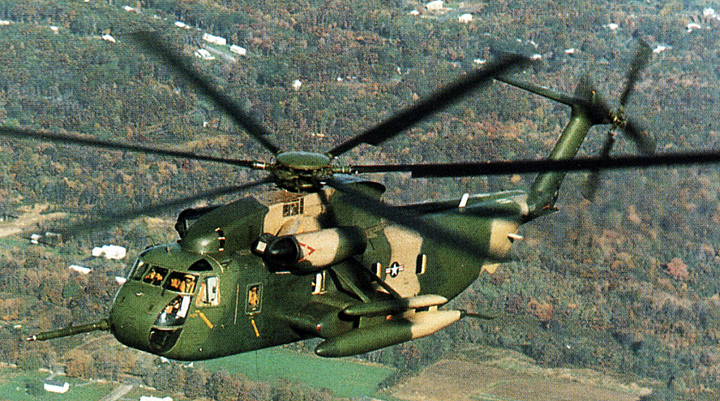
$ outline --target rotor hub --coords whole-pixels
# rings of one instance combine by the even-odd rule
[[[292,191],[302,191],[318,189],[321,181],[325,178],[332,176],[333,172],[330,163],[332,159],[328,156],[320,153],[299,151],[290,151],[281,153],[276,156],[276,164],[275,175],[278,181],[278,185],[282,188]]]
[[[278,154],[276,158],[278,165],[284,167],[300,171],[317,171],[323,169],[328,168],[331,160],[331,158],[326,155],[320,153],[299,151],[289,151]]]

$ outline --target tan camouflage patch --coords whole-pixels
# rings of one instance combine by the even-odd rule
[[[489,255],[496,260],[502,259],[507,256],[512,246],[512,241],[508,234],[514,234],[519,227],[518,223],[512,221],[502,220],[493,220],[491,227],[491,234],[489,246]]]
[[[418,278],[416,274],[416,264],[418,255],[420,254],[423,240],[422,237],[415,232],[396,226],[388,226],[383,230],[391,248],[391,257],[389,266],[383,266],[386,272],[385,281],[388,284],[403,297],[411,297],[417,295],[420,291],[420,286]]]
[[[281,192],[283,195],[282,199],[263,199],[264,203],[269,209],[264,221],[264,232],[278,236],[295,234],[316,231],[321,229],[318,218],[324,211],[324,207],[320,197],[317,193],[303,194],[291,194],[287,192]],[[330,188],[325,196],[329,198],[332,190]]]

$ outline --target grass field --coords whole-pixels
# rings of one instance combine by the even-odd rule
[[[70,390],[63,394],[59,394],[48,392],[43,389],[43,381],[48,375],[47,373],[33,372],[23,372],[13,369],[0,369],[0,400],[5,401],[36,401],[40,400],[57,401],[98,400],[109,393],[116,385],[111,383],[85,382],[71,378],[61,377],[56,378],[59,380],[70,382]],[[32,387],[36,392],[28,391],[28,386]]]
[[[230,373],[241,373],[245,375],[251,380],[272,381],[279,378],[306,383],[309,387],[330,389],[337,396],[345,397],[368,396],[375,394],[379,383],[392,373],[393,369],[384,366],[359,363],[351,359],[329,359],[300,353],[280,348],[271,348],[243,354],[202,362],[207,369],[211,371],[226,370]]]

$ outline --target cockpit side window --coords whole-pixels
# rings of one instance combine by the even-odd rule
[[[141,260],[139,258],[135,263],[128,276],[129,279],[136,280],[140,280],[145,272],[145,271],[149,265]]]
[[[147,273],[143,278],[142,281],[153,285],[160,285],[165,277],[167,277],[168,269],[162,267],[156,266],[151,266]]]
[[[192,293],[194,292],[197,280],[198,277],[196,275],[173,271],[170,274],[164,285],[164,288],[173,291],[184,293]]]

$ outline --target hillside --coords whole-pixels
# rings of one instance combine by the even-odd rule
[[[71,133],[239,159],[270,159],[270,155],[232,123],[228,117],[131,41],[128,32],[155,29],[190,56],[204,48],[214,59],[194,58],[196,65],[275,133],[271,139],[286,149],[325,151],[506,50],[536,56],[540,61],[521,75],[527,81],[571,92],[583,74],[589,74],[604,97],[615,106],[639,37],[649,43],[654,53],[625,110],[657,138],[659,151],[717,148],[720,143],[720,20],[707,9],[720,10],[720,3],[709,1],[449,1],[435,12],[414,1],[276,0],[262,3],[246,1],[0,0],[0,122],[6,125]],[[641,381],[680,400],[707,400],[720,398],[720,180],[717,166],[607,172],[593,204],[581,199],[582,174],[570,174],[563,187],[558,212],[523,227],[513,258],[493,275],[484,274],[452,303],[455,307],[502,316],[487,323],[464,320],[433,336],[358,357],[398,369],[381,387],[390,389],[445,360],[457,359],[459,348],[488,345],[521,353],[544,368],[592,369],[633,382]],[[59,217],[65,225],[77,219],[148,205],[258,178],[254,173],[208,163],[0,138],[0,212],[19,217],[0,223],[0,360],[30,370],[55,364],[85,363],[69,375],[117,379],[127,374],[159,387],[183,386],[168,380],[152,383],[150,371],[168,376],[179,369],[145,361],[135,352],[122,349],[123,363],[113,349],[82,349],[83,337],[27,345],[20,340],[23,334],[105,317],[126,266],[147,244],[174,241],[175,210],[90,232],[58,246],[32,245],[12,234],[17,227],[54,231]],[[569,116],[568,108],[497,82],[379,147],[362,146],[341,157],[343,161],[362,164],[534,159],[546,156]],[[418,180],[403,174],[371,175],[387,186],[386,201],[397,204],[529,186],[533,176]],[[216,376],[212,386],[207,372],[188,374],[204,391],[190,396],[230,400],[217,392],[222,380],[253,388],[257,395],[290,396],[265,384]],[[88,260],[92,247],[110,243],[128,247],[130,261]],[[593,128],[580,153],[588,155],[600,151],[607,127]],[[88,262],[95,270],[87,276],[68,271],[68,264]],[[621,137],[614,153],[635,153],[634,146]],[[227,39],[227,45],[210,44],[204,33]],[[229,202],[233,197],[218,197],[209,203]],[[231,44],[245,49],[245,55],[231,51]],[[308,391],[315,398],[332,396]]]

